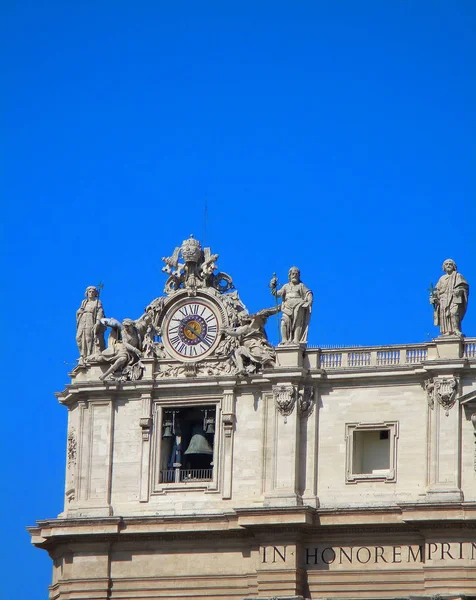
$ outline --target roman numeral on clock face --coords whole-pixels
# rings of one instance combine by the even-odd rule
[[[167,321],[166,330],[168,342],[175,353],[181,357],[193,359],[201,356],[209,352],[217,340],[218,336],[219,323],[217,313],[204,302],[199,301],[191,301],[181,305],[175,310]]]

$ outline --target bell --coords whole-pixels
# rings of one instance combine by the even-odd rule
[[[172,428],[173,428],[172,421],[168,421],[170,420],[164,422],[163,431],[163,438],[169,438],[173,437]]]
[[[205,426],[204,428],[205,434],[213,434],[215,433],[214,424],[214,420],[213,418],[209,418],[205,420]]]
[[[193,431],[191,440],[187,449],[184,453],[185,455],[194,454],[200,454],[213,455],[213,450],[207,439],[206,439],[201,425],[193,425]]]

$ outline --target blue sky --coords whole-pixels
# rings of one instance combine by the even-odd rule
[[[2,506],[5,534],[2,563],[10,578],[2,578],[2,599],[46,599],[51,570],[47,554],[31,548],[24,526],[62,511],[67,412],[52,395],[63,388],[76,359],[75,314],[87,285],[105,282],[102,297],[107,316],[137,318],[152,299],[161,295],[165,280],[160,260],[192,232],[220,255],[219,268],[231,274],[250,311],[273,305],[267,284],[274,271],[284,282],[288,268],[295,263],[315,295],[310,344],[381,344],[425,341],[436,335],[426,289],[439,279],[442,260],[452,256],[468,282],[475,284],[475,42],[476,5],[473,1],[313,0],[242,2],[206,1],[71,2],[18,0],[1,4],[0,57],[4,88],[1,100],[1,185],[3,201],[2,267],[6,292],[2,301],[4,408],[0,437],[4,459]],[[476,300],[471,300],[463,331],[476,337]],[[276,342],[276,325],[270,322],[269,335]]]

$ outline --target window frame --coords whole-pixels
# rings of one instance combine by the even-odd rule
[[[397,479],[397,445],[399,434],[399,425],[398,421],[386,421],[384,422],[369,422],[347,423],[345,425],[346,457],[346,484],[355,484],[361,482],[375,482],[394,483]],[[355,434],[361,432],[368,432],[381,431],[384,430],[389,430],[389,468],[386,472],[372,473],[354,473],[353,468],[354,460]]]
[[[220,479],[221,467],[220,460],[222,440],[222,420],[221,399],[216,397],[210,398],[203,398],[183,401],[179,399],[156,402],[154,406],[154,441],[152,451],[153,458],[151,495],[165,494],[170,492],[197,491],[212,493],[220,492]],[[160,482],[160,476],[162,457],[162,439],[164,415],[166,411],[176,409],[200,408],[212,405],[215,409],[215,425],[212,481],[205,481],[194,480],[177,482]]]

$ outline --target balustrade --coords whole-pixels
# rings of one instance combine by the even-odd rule
[[[464,354],[466,358],[471,359],[475,359],[476,357],[476,342],[465,342],[464,347]]]
[[[419,364],[427,360],[427,348],[423,346],[418,347],[388,348],[367,348],[347,350],[339,352],[329,349],[321,349],[320,354],[320,365],[322,369],[354,368],[367,367],[379,367],[405,365]],[[467,358],[476,357],[476,343],[467,344],[466,354]]]
[[[379,346],[375,347],[328,347],[319,349],[320,354],[319,359],[321,368],[327,370],[347,368],[386,367],[412,365],[420,364],[428,360],[428,349],[432,344],[427,344],[416,345],[403,345],[400,347],[383,347]],[[466,339],[464,341],[464,357],[470,360],[476,360],[476,338]],[[311,352],[315,349],[310,348]]]

